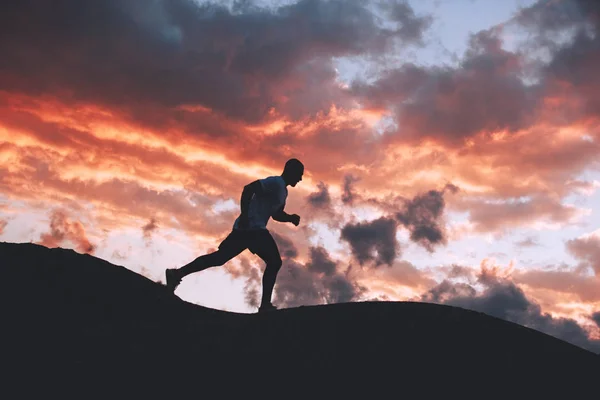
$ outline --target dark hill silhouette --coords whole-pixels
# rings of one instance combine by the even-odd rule
[[[444,305],[403,302],[364,302],[293,308],[265,314],[245,314],[213,310],[186,302],[169,293],[165,287],[129,270],[89,255],[81,255],[72,250],[50,249],[34,244],[0,243],[3,367],[3,391],[10,386],[24,397],[41,394],[48,399],[54,394],[86,398],[102,393],[112,398],[135,397],[184,398],[213,398],[216,389],[224,399],[230,395],[245,396],[332,398],[359,397],[376,398],[419,394],[419,398],[459,395],[463,398],[488,398],[503,393],[518,398],[526,393],[541,396],[567,395],[571,398],[592,398],[597,395],[600,372],[600,356],[546,334],[480,313]]]

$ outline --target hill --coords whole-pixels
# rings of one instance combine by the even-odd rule
[[[458,394],[462,397],[487,397],[502,393],[519,396],[526,393],[540,396],[563,394],[573,398],[597,392],[597,380],[600,375],[600,356],[540,332],[477,312],[444,305],[403,302],[363,302],[292,308],[265,314],[243,314],[213,310],[186,302],[165,290],[163,286],[120,266],[66,249],[50,249],[34,244],[0,243],[1,303],[3,324],[2,356],[5,381],[21,394],[73,396],[87,398],[93,395],[177,398],[194,396],[199,398],[218,391],[220,398],[230,395],[287,397],[366,396],[370,398],[417,393],[422,397]]]

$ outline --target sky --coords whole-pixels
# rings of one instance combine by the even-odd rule
[[[325,0],[273,1],[108,0],[95,2],[25,0],[0,4],[0,241],[16,243],[30,242],[87,253],[164,283],[164,272],[213,251],[232,228],[244,184],[281,173],[285,161],[295,156],[305,164],[304,180],[290,190],[285,211],[302,216],[299,227],[271,220],[268,225],[284,258],[272,301],[279,307],[359,301],[427,301],[474,309],[536,329],[600,353],[600,81],[594,72],[600,70],[600,6],[585,0],[512,0],[400,1]],[[250,314],[258,307],[264,263],[248,251],[224,265],[185,277],[175,294],[193,304]]]

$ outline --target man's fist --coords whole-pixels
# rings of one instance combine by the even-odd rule
[[[300,222],[300,216],[296,214],[294,214],[290,216],[290,222],[294,224],[296,226],[298,226]]]

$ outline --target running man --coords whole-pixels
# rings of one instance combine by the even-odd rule
[[[199,257],[179,269],[167,269],[165,273],[167,287],[173,292],[184,277],[190,274],[204,270],[211,267],[221,266],[247,249],[261,258],[267,264],[262,279],[262,300],[258,311],[263,312],[277,309],[271,303],[271,298],[277,275],[282,265],[281,257],[276,243],[266,227],[270,217],[279,222],[288,222],[298,226],[301,218],[295,214],[291,215],[284,212],[288,192],[287,186],[295,187],[297,183],[301,181],[304,171],[304,165],[298,160],[294,158],[288,160],[285,165],[282,174],[278,176],[272,176],[252,182],[244,187],[240,200],[241,213],[235,221],[232,230],[226,238],[221,242],[217,251]]]

